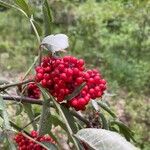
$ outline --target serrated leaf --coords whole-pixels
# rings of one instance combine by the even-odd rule
[[[86,84],[85,82],[83,83],[74,90],[73,93],[70,94],[64,99],[68,101],[72,99],[78,95],[84,87]]]
[[[59,145],[61,145],[59,143],[59,139],[51,132],[53,131],[51,131],[48,133],[53,140]]]
[[[115,120],[110,122],[111,124],[115,124],[127,130],[131,133],[133,134],[133,133],[130,129],[129,127],[128,127],[122,122],[118,120]]]
[[[40,37],[42,35],[42,31],[41,27],[37,21],[33,20],[33,23]]]
[[[57,117],[53,115],[51,115],[51,121],[54,126],[59,126],[67,132],[67,129],[64,123]]]
[[[15,0],[15,3],[26,13],[28,17],[31,17],[32,13],[32,10],[30,5],[24,0]]]
[[[12,6],[12,5],[0,0],[0,6],[2,6],[6,8],[11,8]]]
[[[56,144],[55,146],[54,144],[47,142],[40,142],[43,144],[47,147],[48,150],[57,150]]]
[[[42,111],[40,119],[40,121],[39,134],[42,135],[49,133],[51,129],[51,124],[52,126],[51,122],[52,118],[51,120],[50,106],[49,108],[50,104],[50,100],[49,96],[46,92],[44,88],[43,88],[39,85],[38,85],[40,89],[44,100],[43,103]]]
[[[75,136],[80,140],[86,144],[91,148],[89,149],[96,150],[137,150],[137,148],[133,145],[127,141],[126,140],[126,139],[122,137],[122,136],[115,132],[110,131],[102,129],[98,129],[88,128],[87,129],[83,129],[78,132]]]
[[[134,142],[135,141],[133,137],[133,133],[130,129],[129,127],[128,127],[123,123],[120,121],[117,120],[109,122],[112,124],[110,125],[117,125],[119,127],[120,131],[125,137],[129,142],[131,138]]]
[[[61,108],[67,120],[67,121],[71,128],[74,134],[75,133],[77,132],[77,127],[75,123],[76,122],[73,116],[70,112],[69,109],[68,109],[62,105],[60,105]]]
[[[97,102],[101,108],[102,108],[106,111],[114,118],[116,118],[116,117],[115,113],[111,111],[111,110],[106,104],[101,101],[100,101],[98,102]]]
[[[43,7],[43,14],[44,18],[45,30],[45,36],[50,35],[52,31],[52,28],[51,30],[52,26],[52,19],[53,21],[52,16],[51,9],[50,8],[47,0],[44,0]]]
[[[100,118],[102,122],[102,128],[108,130],[109,128],[108,123],[104,115],[105,114],[99,113]]]
[[[26,113],[27,113],[28,116],[31,122],[33,120],[35,116],[34,117],[34,113],[32,109],[32,105],[30,104],[24,103],[24,105],[23,105]],[[34,130],[37,130],[37,126],[35,122],[32,122],[32,127],[33,125]]]
[[[47,95],[49,95],[50,100],[52,100],[54,104],[54,106],[56,109],[60,114],[65,123],[66,127],[68,131],[68,134],[70,138],[70,140],[72,140],[77,150],[81,150],[79,148],[79,146],[76,140],[73,136],[73,132],[71,126],[70,128],[70,124],[69,124],[67,119],[61,107],[60,108],[60,104],[58,104],[54,98],[46,89],[41,89],[47,93]]]

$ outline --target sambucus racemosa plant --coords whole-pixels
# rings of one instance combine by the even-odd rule
[[[21,82],[11,83],[3,82],[0,86],[0,116],[3,120],[4,124],[1,128],[1,140],[8,141],[9,149],[14,149],[27,150],[62,149],[62,144],[60,141],[58,136],[51,130],[60,125],[60,131],[64,130],[68,139],[68,146],[71,149],[93,149],[97,150],[110,149],[124,149],[137,149],[133,146],[118,134],[112,131],[121,132],[128,141],[133,140],[133,133],[128,127],[118,120],[115,114],[110,109],[107,103],[101,99],[106,89],[106,82],[100,73],[97,69],[87,69],[83,59],[79,59],[73,56],[66,56],[60,57],[57,55],[61,52],[65,52],[65,50],[69,45],[67,36],[63,34],[50,35],[45,37],[41,42],[40,40],[39,31],[39,27],[33,16],[33,12],[30,5],[24,0],[16,0],[14,5],[0,1],[0,3],[3,7],[14,8],[24,14],[29,20],[37,38],[38,42],[39,52],[38,56],[25,75]],[[5,100],[12,100],[19,103],[16,104],[23,106],[31,121],[22,128],[17,125],[9,119],[6,107]],[[47,0],[44,0],[43,9],[44,21],[47,35],[51,33],[51,25],[52,21],[51,12]],[[38,116],[35,115],[32,108],[32,104],[42,105],[42,111],[40,111]],[[16,86],[18,95],[9,95],[7,89]],[[85,112],[88,104],[92,106],[89,111],[93,112],[92,116],[82,113]],[[36,64],[35,73],[31,79],[28,75]],[[34,127],[30,133],[25,128],[31,124]],[[42,57],[42,51],[47,49],[49,54]],[[102,111],[106,111],[111,117],[109,120]],[[28,76],[30,80],[25,80]],[[10,132],[13,132],[13,136],[11,136]],[[11,142],[13,138],[15,142]],[[79,114],[78,111],[82,111]]]

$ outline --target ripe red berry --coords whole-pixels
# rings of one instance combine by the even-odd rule
[[[36,131],[31,131],[31,138],[32,136],[33,140],[31,140],[26,137],[20,132],[19,133],[15,135],[14,139],[17,145],[17,149],[20,150],[35,150],[33,149],[38,150],[46,150],[45,148],[33,141],[42,142],[47,142],[55,144],[55,142],[49,135],[45,135],[40,137],[38,137],[38,132]]]
[[[43,74],[42,73],[38,73],[37,75],[37,79],[40,80],[44,79],[43,78]]]

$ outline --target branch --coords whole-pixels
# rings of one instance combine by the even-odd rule
[[[18,96],[13,96],[9,97],[11,96],[0,95],[1,96],[3,97],[3,100],[11,101],[15,101],[25,103],[35,104],[39,105],[43,105],[43,100],[39,100],[31,98]],[[75,117],[83,122],[88,126],[90,126],[90,122],[80,115],[75,111],[74,110],[70,110],[71,114]],[[53,104],[50,104],[50,107],[54,107]]]
[[[2,99],[9,101],[10,100],[11,101],[15,101],[25,103],[35,104],[39,105],[43,105],[43,101],[41,100],[39,100],[31,98],[19,96],[13,96],[0,95],[1,96],[4,98]]]
[[[10,87],[17,86],[29,83],[29,82],[33,82],[35,80],[26,80],[26,81],[14,83],[7,84],[0,87],[0,91],[4,91],[6,89]]]

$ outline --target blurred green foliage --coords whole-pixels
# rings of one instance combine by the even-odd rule
[[[147,113],[148,101],[145,100],[142,95],[147,96],[150,89],[150,34],[150,1],[146,0],[64,0],[56,1],[50,0],[54,21],[52,28],[53,33],[64,33],[68,35],[70,39],[70,47],[68,53],[70,54],[74,54],[85,59],[89,66],[94,66],[99,67],[104,77],[108,79],[110,91],[116,91],[118,88],[126,91],[128,95],[128,92],[136,93],[138,96],[127,96],[126,103],[126,110],[131,117],[130,124],[131,128],[136,131],[137,139],[142,149],[148,149],[148,139],[144,130],[148,131],[149,122],[147,123],[138,120],[140,113],[142,120],[148,119]],[[38,52],[38,47],[36,39],[29,23],[23,16],[14,10],[10,9],[6,10],[0,7],[0,67],[2,70],[11,69],[18,70],[22,72],[25,71],[32,62],[34,57]],[[41,11],[41,0],[29,0],[34,8],[36,21],[40,24],[41,28],[44,29],[43,18]]]

